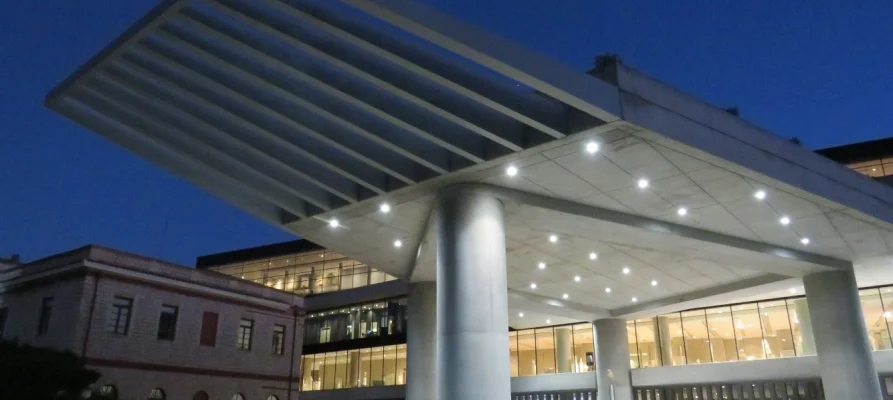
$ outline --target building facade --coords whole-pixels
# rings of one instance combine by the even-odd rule
[[[304,313],[300,297],[216,273],[188,268],[98,246],[88,246],[0,271],[0,338],[38,346],[71,351],[85,359],[87,367],[102,374],[92,391],[121,399],[185,399],[270,400],[295,398],[288,390],[297,388]]]

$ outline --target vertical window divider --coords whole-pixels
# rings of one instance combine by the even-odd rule
[[[712,340],[711,337],[709,323],[706,312],[706,308],[703,308],[704,323],[707,334],[706,338],[706,342],[710,356],[710,363],[715,363],[715,358],[713,354]]]
[[[789,326],[791,332],[792,346],[794,351],[795,357],[799,357],[796,344],[793,333],[793,329],[794,325],[790,317],[790,312],[788,299],[784,299],[785,308],[786,316],[788,320]],[[801,333],[801,341],[802,339],[802,332]],[[800,327],[801,331],[802,331],[802,327]],[[882,306],[883,308],[883,303]]]
[[[576,355],[575,332],[575,328],[576,324],[571,324],[573,325],[569,325],[570,330],[571,344],[571,353],[572,367],[571,369],[572,373],[580,372],[582,371],[577,371]],[[557,344],[556,349],[557,351]]]
[[[735,343],[736,355],[736,361],[740,361],[740,350],[738,342],[738,338],[737,327],[735,320],[733,306],[729,306],[728,305],[732,321],[732,328],[733,338]]]
[[[681,339],[683,343],[684,365],[689,365],[689,362],[687,352],[687,345],[685,337],[685,326],[681,311],[677,313],[680,323],[681,333]],[[671,342],[672,344],[672,337]]]
[[[884,299],[880,291],[880,287],[873,289],[877,291],[879,301],[880,301],[882,311],[881,318],[883,319],[885,327],[887,331],[888,335],[888,342],[893,348],[893,336],[891,336],[891,332],[889,326],[888,320],[886,316],[886,308],[884,303]]]
[[[636,368],[642,368],[642,364],[641,355],[638,345],[638,338],[637,325],[635,321],[635,319],[633,319],[632,323],[633,327],[634,339],[633,337],[635,351],[636,353],[636,358],[638,367]]]

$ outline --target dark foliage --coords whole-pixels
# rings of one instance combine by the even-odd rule
[[[83,360],[72,353],[34,347],[16,342],[0,341],[0,400],[71,400],[80,399],[83,392],[99,378],[99,373],[85,368]]]

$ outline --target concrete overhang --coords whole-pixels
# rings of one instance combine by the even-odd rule
[[[810,271],[855,266],[858,273],[890,263],[893,240],[893,190],[621,64],[594,74],[582,73],[409,0],[278,1],[182,0],[164,2],[49,94],[48,107],[270,223],[406,280],[433,279],[432,199],[440,189],[457,184],[487,184],[505,201],[510,285],[514,305],[571,319],[607,315],[632,315],[668,309],[730,293],[768,291]],[[513,178],[505,174],[507,165],[520,171]],[[544,272],[536,268],[540,258],[550,265]],[[390,213],[378,212],[382,202],[391,205]],[[545,240],[552,233],[561,237],[554,245]],[[592,142],[600,144],[598,153],[586,151]],[[871,269],[872,280],[885,275]]]

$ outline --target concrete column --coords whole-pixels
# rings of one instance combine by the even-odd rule
[[[816,350],[811,318],[808,308],[807,302],[802,300],[797,300],[795,303],[795,309],[801,334],[802,355],[816,355]]]
[[[597,388],[597,400],[633,400],[630,372],[629,345],[627,336],[626,319],[603,319],[595,321],[595,341]]]
[[[803,278],[806,295],[818,356],[820,371],[826,400],[858,399],[863,400],[881,400],[882,396],[877,372],[874,365],[854,274],[852,270],[813,273]]]
[[[436,361],[437,363],[436,282],[420,282],[411,284],[409,288],[407,310],[407,361],[406,400],[436,400],[437,386]]]
[[[435,226],[438,234],[437,259],[437,346],[438,400],[494,400],[509,399],[511,392],[510,384],[505,236],[502,203],[479,189],[460,186],[449,188],[439,195]]]
[[[671,353],[672,345],[668,320],[666,318],[654,317],[653,319],[653,323],[655,335],[655,341],[660,357],[659,361],[662,366],[672,366],[673,362]]]
[[[556,361],[556,365],[558,373],[564,373],[573,372],[574,360],[573,335],[572,326],[556,327],[555,330],[555,344],[557,356]]]

